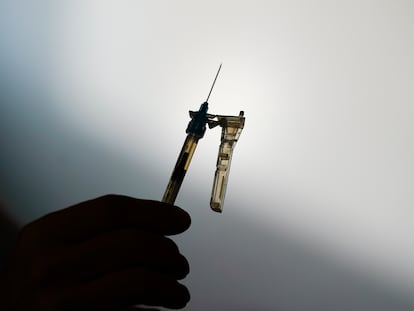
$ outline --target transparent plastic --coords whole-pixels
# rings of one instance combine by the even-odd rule
[[[162,202],[174,204],[184,178],[187,171],[191,162],[191,160],[196,149],[199,138],[192,135],[188,135],[184,143],[171,176],[162,199]]]
[[[229,174],[233,151],[242,131],[244,127],[245,120],[243,111],[241,111],[239,116],[223,116],[217,115],[218,123],[222,128],[221,141],[219,149],[216,168],[213,185],[210,203],[211,209],[217,212],[222,212]]]

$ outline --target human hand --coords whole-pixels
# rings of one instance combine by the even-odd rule
[[[20,233],[9,269],[6,284],[10,310],[42,310],[46,311],[65,310],[124,310],[140,304],[178,309],[184,307],[190,298],[187,288],[176,281],[188,275],[189,267],[187,260],[180,253],[175,243],[164,235],[180,234],[189,227],[191,221],[189,215],[180,208],[161,202],[136,199],[117,195],[109,195],[81,203],[47,215],[25,226]],[[133,309],[137,310],[154,310],[152,309]]]

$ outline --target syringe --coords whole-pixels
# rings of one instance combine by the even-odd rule
[[[207,114],[208,108],[208,101],[220,71],[222,64],[220,65],[206,100],[197,112],[190,111],[190,117],[192,118],[188,125],[186,130],[187,136],[180,153],[162,199],[163,202],[174,204],[182,183],[191,161],[199,140],[203,137],[206,130],[206,125],[209,118],[214,118],[214,116]]]

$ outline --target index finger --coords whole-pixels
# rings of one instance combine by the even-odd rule
[[[149,200],[145,200],[119,195],[107,195],[101,197],[80,203],[62,210],[51,213],[37,220],[34,224],[40,225],[42,233],[54,236],[66,240],[72,241],[81,240],[87,237],[93,236],[103,232],[130,227],[138,228],[139,230],[157,233],[165,235],[171,235],[181,233],[189,228],[191,221],[189,214],[180,208],[163,202]]]

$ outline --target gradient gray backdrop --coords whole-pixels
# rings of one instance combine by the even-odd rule
[[[385,310],[414,310],[414,195],[413,88],[414,76],[414,6],[412,1],[138,1],[22,1],[0,0],[0,126],[1,154],[0,197],[22,224],[51,211],[106,193],[118,193],[160,200],[184,138],[189,109],[196,110],[205,99],[219,64],[223,61],[223,69],[210,100],[210,113],[237,115],[240,110],[245,110],[246,125],[235,151],[223,215],[210,211],[208,206],[220,134],[220,129],[209,130],[199,145],[177,201],[192,216],[193,224],[188,232],[176,239],[191,265],[191,273],[185,281],[191,291],[192,299],[186,310]]]

